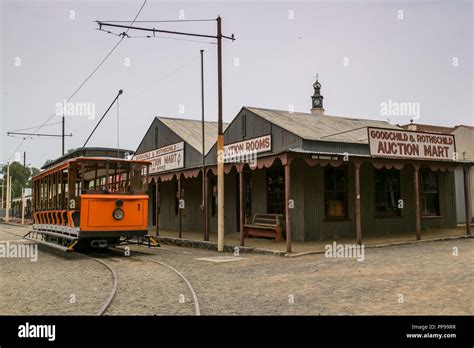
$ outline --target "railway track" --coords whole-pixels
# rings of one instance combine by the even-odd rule
[[[152,255],[138,251],[133,251],[133,253],[144,255],[147,256],[130,255],[119,259],[121,260],[125,259],[134,260],[140,260],[153,263],[174,272],[186,286],[191,294],[193,301],[195,315],[199,316],[201,314],[199,301],[195,290],[191,283],[181,272],[162,261],[157,260],[152,257]],[[108,263],[101,258],[99,258],[83,253],[74,253],[77,255],[94,260],[99,263],[109,271],[112,277],[112,288],[105,302],[100,307],[95,315],[99,316],[104,315],[111,306],[116,296],[119,285],[117,273],[115,269]],[[5,224],[0,224],[0,232],[6,233],[14,236],[21,237],[29,230],[29,226],[17,226]],[[123,256],[123,250],[119,248],[114,248],[109,250],[111,252]]]

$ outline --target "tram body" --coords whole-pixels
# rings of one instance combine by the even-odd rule
[[[144,237],[148,235],[148,198],[146,186],[150,162],[108,157],[90,157],[80,156],[61,161],[33,178],[33,216],[34,222],[33,229],[25,238],[66,251],[75,250],[91,247],[104,248],[115,245],[134,237]]]

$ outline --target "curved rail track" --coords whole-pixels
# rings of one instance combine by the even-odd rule
[[[82,253],[76,253],[76,254],[96,261],[108,269],[112,276],[112,289],[109,295],[95,315],[99,316],[103,315],[112,304],[118,289],[118,279],[117,274],[111,266],[101,259]],[[195,315],[201,315],[200,306],[196,292],[190,281],[180,272],[171,266],[161,261],[152,258],[150,254],[145,254],[151,257],[139,256],[128,256],[125,258],[134,259],[140,259],[158,264],[172,271],[182,279],[188,288],[192,295],[195,311]],[[6,224],[0,224],[1,227],[0,232],[6,233],[12,235],[19,237],[24,237],[20,232],[20,234],[12,232],[12,230],[19,229],[29,229],[25,226],[18,226]],[[110,250],[118,251],[121,249],[115,248]],[[136,253],[141,253],[137,251],[133,251]],[[6,227],[7,231],[2,227]]]

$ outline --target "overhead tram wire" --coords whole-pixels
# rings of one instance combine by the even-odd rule
[[[173,40],[182,41],[193,42],[197,43],[206,44],[217,45],[217,43],[208,41],[196,40],[179,38],[163,36],[161,35],[136,35],[132,36],[127,34],[128,33],[117,33],[107,30],[105,30],[101,28],[96,28],[97,31],[101,31],[115,36],[127,37],[128,39],[145,38],[156,38]]]
[[[35,126],[33,127],[26,128],[20,129],[18,129],[10,131],[11,132],[18,132],[25,131],[37,128],[40,126]],[[60,121],[58,122],[52,123],[44,125],[43,127],[52,126],[52,125],[61,124],[62,122]]]
[[[197,56],[185,62],[176,68],[169,72],[158,77],[156,81],[151,88],[143,88],[136,93],[126,98],[125,101],[122,101],[122,104],[127,104],[132,101],[139,97],[143,97],[143,96],[153,92],[159,84],[164,82],[174,76],[174,74],[192,65],[201,58]],[[210,52],[218,47],[215,45],[211,47]]]
[[[102,60],[99,64],[87,77],[79,86],[68,99],[64,101],[63,106],[70,101],[98,70],[102,66],[112,53],[113,53],[123,40],[125,36],[122,36],[120,39],[104,58]],[[147,0],[144,1],[132,22],[129,26],[125,33],[127,33],[133,25],[147,2]],[[38,132],[42,128],[55,116],[57,115],[57,111],[55,111],[42,125],[37,128],[34,132]],[[10,156],[6,161],[7,162],[13,157],[18,150],[23,144],[27,138],[23,138],[22,142],[20,144],[17,148]]]

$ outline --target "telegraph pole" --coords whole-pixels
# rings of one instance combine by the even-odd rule
[[[65,118],[63,114],[62,119],[62,154],[64,157],[65,151]]]
[[[26,170],[26,152],[24,152],[23,161],[23,168],[24,172],[25,184],[23,188],[22,189],[22,200],[21,219],[21,224],[24,225],[25,204],[26,202],[25,198],[26,194],[26,183],[27,179]]]
[[[7,177],[6,182],[7,180],[6,193],[6,210],[5,221],[8,222],[9,222],[9,213],[10,195],[10,190],[11,182],[9,177],[10,177],[9,163],[7,161]]]
[[[203,215],[204,237],[204,241],[209,241],[208,218],[206,183],[207,177],[206,178],[205,161],[205,118],[204,95],[204,67],[203,56],[204,50],[200,50],[201,56],[201,94],[202,128],[202,203]]]
[[[212,38],[217,40],[218,62],[218,125],[217,148],[217,163],[218,191],[217,203],[218,207],[218,251],[224,251],[224,163],[223,152],[224,144],[222,124],[223,120],[222,85],[222,39],[225,38],[233,41],[236,39],[232,33],[231,37],[222,35],[222,30],[221,26],[222,22],[220,15],[216,18],[217,24],[217,35],[211,35],[165,30],[160,30],[153,28],[147,28],[108,23],[104,21],[95,21],[99,26],[99,30],[102,30],[102,27],[110,27],[123,28],[129,30],[136,30],[152,32],[154,36],[157,33],[163,33],[175,35],[180,35],[197,37]],[[121,35],[128,37],[127,33],[123,32]]]
[[[70,134],[65,134],[65,122],[64,117],[63,115],[62,126],[62,134],[53,134],[35,133],[15,132],[13,131],[7,132],[7,135],[16,135],[27,136],[48,137],[61,137],[62,139],[62,155],[64,155],[65,149],[65,137],[72,137],[72,133]]]
[[[218,128],[217,151],[217,180],[218,220],[218,251],[221,252],[224,250],[224,156],[223,158],[224,143],[222,127],[222,112],[223,108],[222,97],[222,42],[221,21],[221,17],[217,16],[217,39],[218,61]]]

